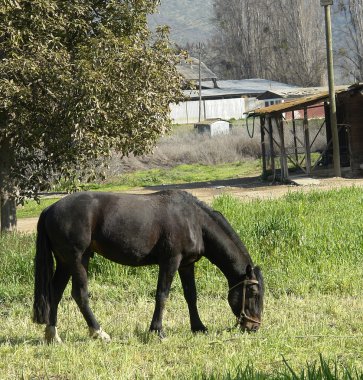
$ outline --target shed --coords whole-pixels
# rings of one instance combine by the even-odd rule
[[[199,133],[206,133],[213,137],[214,136],[223,134],[227,134],[229,133],[232,126],[228,121],[220,119],[208,119],[198,123],[194,124],[195,130],[196,128]]]
[[[333,153],[329,112],[329,92],[325,90],[312,95],[300,98],[267,107],[254,109],[248,112],[248,117],[259,118],[260,122],[263,177],[272,172],[275,176],[278,172],[282,180],[288,179],[290,168],[299,168],[309,176],[320,168],[331,168]],[[350,86],[341,86],[336,90],[337,118],[341,164],[353,175],[362,174],[363,154],[363,83]],[[308,116],[309,110],[324,106],[324,119],[315,120],[313,128],[312,121]],[[301,118],[296,117],[297,111],[300,111]],[[320,146],[316,143],[320,140]]]

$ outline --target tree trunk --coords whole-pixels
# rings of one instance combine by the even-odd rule
[[[9,173],[11,165],[11,154],[10,141],[4,138],[0,143],[0,213],[1,217],[0,218],[1,223],[0,232],[7,232],[14,231],[17,225],[16,208],[16,201],[15,197],[11,196],[6,189],[10,187],[8,182],[10,177]]]
[[[0,206],[1,208],[1,232],[8,232],[16,230],[17,223],[16,208],[16,202],[15,198],[6,195],[1,198]]]

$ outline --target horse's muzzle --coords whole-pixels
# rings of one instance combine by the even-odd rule
[[[245,332],[250,333],[257,332],[260,326],[260,324],[251,322],[246,321],[248,322],[242,322],[240,326],[242,331]]]

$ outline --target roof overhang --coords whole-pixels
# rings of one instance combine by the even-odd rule
[[[245,112],[250,117],[255,116],[272,115],[301,109],[313,105],[327,101],[329,97],[329,91],[324,91],[317,94],[313,95],[292,100],[288,100],[282,103],[275,104],[270,106],[259,108]],[[346,87],[345,89],[340,89],[336,91],[336,94],[346,91]]]

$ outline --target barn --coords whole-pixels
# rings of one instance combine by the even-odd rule
[[[175,66],[184,79],[183,91],[186,100],[177,104],[170,104],[171,119],[174,124],[194,123],[208,119],[223,119],[225,120],[245,118],[245,112],[249,109],[256,108],[262,106],[265,102],[255,99],[260,95],[264,94],[267,90],[276,91],[281,91],[296,88],[296,86],[270,80],[257,78],[236,80],[218,80],[216,75],[201,61],[193,57],[181,57],[179,63]],[[199,90],[199,78],[201,90]],[[276,102],[281,102],[281,100],[276,100]]]
[[[327,89],[315,92],[315,94],[273,105],[248,111],[247,118],[259,119],[262,157],[263,177],[271,175],[275,178],[279,177],[282,181],[288,180],[292,171],[299,171],[309,175],[319,174],[332,175],[332,159],[333,153],[329,109],[329,94]],[[363,174],[363,83],[348,86],[340,86],[336,91],[337,118],[341,164],[343,176],[358,176]],[[323,110],[321,115],[311,117],[316,109]]]
[[[184,93],[186,100],[177,104],[170,105],[172,123],[194,123],[199,121],[199,100],[201,100],[201,120],[219,118],[227,120],[232,119],[241,119],[246,117],[246,110],[262,106],[266,103],[257,99],[258,96],[264,94],[268,90],[281,90],[296,87],[288,84],[258,78],[237,80],[208,80],[208,76],[213,76],[205,71],[202,81],[200,95],[198,90],[192,89],[184,89]],[[191,79],[196,72],[195,68],[187,77]],[[182,70],[183,75],[187,75],[185,69]],[[281,100],[276,100],[276,102],[281,102]]]

